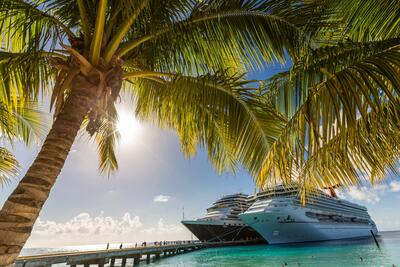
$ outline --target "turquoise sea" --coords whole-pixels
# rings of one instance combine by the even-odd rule
[[[379,238],[380,250],[377,247],[373,239],[320,242],[316,243],[308,243],[289,245],[262,245],[242,247],[232,247],[209,249],[202,250],[165,259],[158,262],[154,262],[150,266],[164,267],[181,266],[222,266],[226,267],[241,266],[245,267],[268,266],[310,266],[329,267],[350,266],[354,267],[359,266],[393,266],[400,267],[400,232],[382,232]]]
[[[381,232],[378,238],[380,249],[375,245],[374,239],[348,240],[295,244],[289,245],[267,245],[245,246],[205,249],[194,252],[163,258],[157,261],[154,261],[147,265],[143,262],[139,266],[160,267],[213,266],[233,267],[236,266],[241,267],[278,266],[308,266],[329,267],[352,266],[350,267],[367,266],[371,266],[400,267],[400,232]],[[26,249],[23,254],[35,254],[32,250]],[[54,252],[53,248],[50,252]]]

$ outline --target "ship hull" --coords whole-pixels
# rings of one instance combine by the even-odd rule
[[[186,227],[201,241],[216,242],[227,241],[250,240],[259,240],[261,244],[266,241],[256,231],[249,227],[243,224],[239,225],[230,225],[217,222],[210,222],[188,221],[182,221],[182,224]]]
[[[254,229],[270,244],[279,244],[290,243],[309,242],[335,240],[342,239],[350,239],[371,237],[371,230],[373,234],[377,234],[377,229],[375,225],[350,223],[329,223],[314,221],[298,220],[282,222],[276,219],[287,216],[287,214],[263,212],[261,213],[245,213],[240,215],[241,219]]]

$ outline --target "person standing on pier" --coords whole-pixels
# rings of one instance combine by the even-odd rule
[[[121,250],[123,246],[122,242],[119,247]]]

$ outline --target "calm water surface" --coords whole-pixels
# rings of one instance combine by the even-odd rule
[[[179,266],[224,266],[228,267],[239,266],[253,267],[260,266],[285,266],[285,262],[289,266],[322,266],[326,267],[351,266],[393,266],[400,267],[400,232],[385,232],[378,238],[382,250],[379,250],[372,239],[347,241],[336,241],[290,245],[264,245],[241,247],[234,247],[210,249],[206,249],[161,260],[148,266],[166,267]]]
[[[247,267],[270,266],[291,266],[312,266],[329,267],[350,266],[354,267],[363,266],[377,266],[400,267],[400,232],[382,232],[378,239],[381,247],[380,251],[372,239],[322,242],[314,243],[307,243],[291,245],[266,245],[248,246],[205,249],[185,254],[163,258],[148,265],[142,262],[139,266],[160,267],[207,266],[222,266],[226,267],[243,266]],[[37,254],[38,250],[26,249],[23,254]],[[41,252],[45,251],[50,252],[55,250],[42,249]],[[74,249],[63,249],[66,250],[81,250],[77,247]]]

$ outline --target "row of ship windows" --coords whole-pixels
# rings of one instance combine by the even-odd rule
[[[306,216],[310,218],[317,218],[319,221],[324,222],[336,222],[338,223],[345,222],[347,223],[370,224],[370,221],[365,219],[355,218],[344,217],[340,218],[335,218],[335,216],[329,216],[308,212],[307,211]],[[278,221],[285,222],[296,222],[294,221],[296,220],[289,215],[286,217],[276,217],[277,222]],[[264,222],[269,220],[259,220],[259,222]],[[252,219],[257,220],[258,218],[257,216]]]
[[[331,212],[335,212],[352,215],[356,215],[360,217],[370,218],[366,212],[362,212],[350,210],[343,208],[335,206],[330,206],[322,204],[312,203],[314,204],[309,204],[308,203],[307,208],[323,210]],[[301,207],[301,205],[299,203],[297,206]]]
[[[336,199],[326,195],[322,193],[318,195],[316,194],[312,194],[310,195],[310,199],[320,201],[325,201],[329,202],[333,204],[338,204],[346,206],[350,208],[361,210],[366,210],[364,207],[350,203],[346,203],[345,201]],[[293,196],[297,196],[297,194],[295,191],[294,193],[288,192],[289,193],[285,193],[279,194],[279,197]],[[257,198],[260,200],[266,199],[266,200],[271,198],[270,194],[269,196],[265,196]]]
[[[331,202],[333,201],[327,202],[326,201],[319,199],[315,199],[315,202],[312,202],[308,203],[308,206],[318,206],[340,210],[346,212],[356,213],[361,215],[366,213],[366,209],[359,209],[343,204],[345,203],[341,203],[339,204],[344,205],[347,207],[338,206],[338,202]],[[261,202],[259,203],[255,203],[250,209],[257,208],[267,204],[265,202]],[[284,207],[288,205],[286,204],[270,204],[272,208],[273,207]],[[297,198],[295,201],[296,204],[301,205],[300,201]]]
[[[249,205],[240,205],[234,204],[231,204],[227,205],[214,205],[208,209],[223,208],[238,207],[249,207]]]
[[[339,212],[347,214],[355,214],[359,216],[364,217],[368,216],[367,212],[363,212],[356,210],[352,210],[338,206],[326,205],[323,203],[311,203],[306,207],[310,208],[325,209],[332,212],[332,211]],[[299,205],[300,207],[300,203],[298,203]]]
[[[281,193],[275,193],[275,194],[270,192],[266,194],[259,194],[261,195],[257,198],[259,199],[268,199],[272,196],[288,196],[297,195],[298,193],[297,191],[289,190],[288,191],[284,191]],[[320,194],[312,193],[310,196],[310,198],[321,200],[328,200],[331,202],[336,202],[337,204],[338,200],[337,199],[325,194],[326,193],[321,192]],[[349,204],[344,201],[340,200],[340,204],[345,205],[352,208],[364,210],[366,208],[356,205],[354,205],[350,203]]]
[[[224,223],[224,226],[244,226],[244,224],[236,224]]]
[[[309,208],[320,208],[327,209],[332,212],[332,208],[337,211],[339,212],[339,211],[346,214],[352,214],[360,216],[360,217],[369,218],[369,217],[366,212],[362,212],[355,210],[351,210],[344,208],[343,208],[336,206],[327,205],[321,204],[313,203],[308,205]],[[265,205],[265,203],[261,203],[258,205],[254,205],[248,210],[254,210],[261,207]],[[269,206],[276,207],[284,207],[288,205],[289,204],[273,204]],[[297,206],[300,206],[300,203],[298,203],[299,205]]]
[[[310,212],[306,212],[306,216],[310,218],[315,218],[319,220],[320,221],[330,221],[337,222],[356,223],[369,224],[370,221],[366,219],[359,218],[353,217],[347,217],[332,215],[327,215]]]
[[[246,203],[247,201],[247,199],[243,199],[238,198],[234,199],[221,199],[215,202],[215,203],[230,202],[239,202]]]
[[[327,198],[325,197],[321,198],[317,196],[313,195],[312,194],[310,199],[312,199],[318,201],[330,203],[335,204],[339,204],[355,210],[367,211],[366,210],[366,208],[360,206],[355,204],[349,203],[345,202],[347,201],[340,200],[333,198]]]

